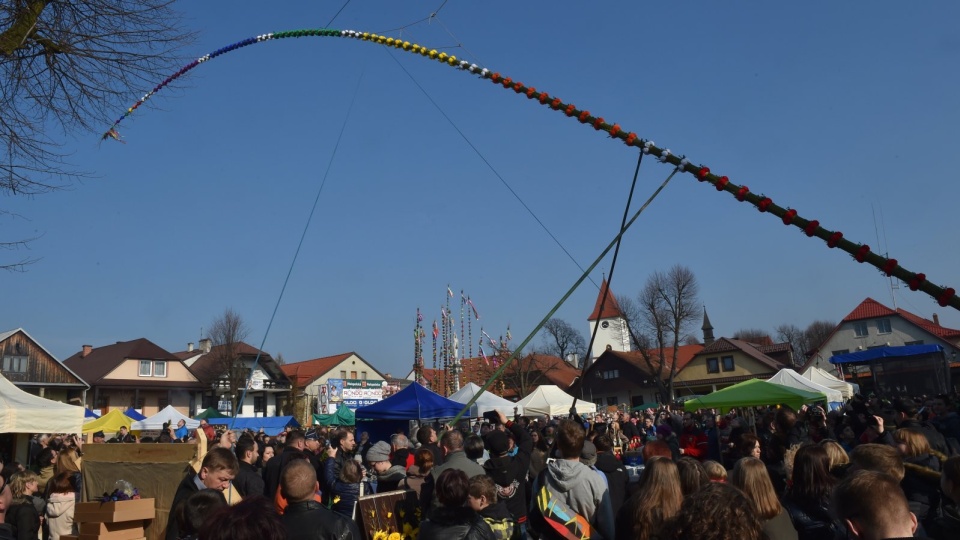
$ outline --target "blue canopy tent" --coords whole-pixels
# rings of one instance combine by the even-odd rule
[[[97,414],[90,409],[89,408],[85,408],[84,413],[85,421],[89,419],[97,419],[101,417],[97,415]]]
[[[138,421],[146,419],[146,416],[141,414],[134,408],[131,407],[122,413],[133,420]]]
[[[236,430],[249,429],[256,431],[262,428],[267,435],[274,436],[282,432],[287,427],[300,427],[300,425],[293,416],[280,416],[278,417],[240,417],[208,418],[207,422],[213,425],[224,425]]]
[[[901,346],[879,347],[830,357],[828,361],[853,374],[854,381],[863,385],[869,383],[863,379],[869,378],[873,384],[873,390],[882,395],[913,395],[946,393],[951,388],[949,362],[944,353],[943,347],[939,345],[911,345]],[[869,366],[869,372],[856,369],[849,366]]]
[[[455,417],[463,408],[463,404],[443,397],[414,382],[401,391],[388,398],[369,406],[358,408],[356,412],[357,435],[365,431],[369,433],[371,441],[386,440],[399,428],[408,434],[411,420],[435,420]]]

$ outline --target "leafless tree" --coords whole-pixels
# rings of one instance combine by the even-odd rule
[[[772,342],[772,337],[768,331],[756,328],[745,328],[738,331],[733,335],[733,339],[740,340],[755,344],[763,344]]]
[[[565,320],[557,318],[552,318],[543,326],[544,353],[561,358],[565,360],[569,354],[575,354],[580,358],[585,358],[586,350],[586,344],[583,335]]]
[[[781,324],[775,328],[776,337],[779,342],[786,342],[791,344],[793,351],[793,361],[794,367],[800,367],[805,363],[806,359],[805,353],[809,350],[804,331],[795,325],[791,324]]]
[[[559,369],[558,360],[551,358],[545,354],[535,352],[525,356],[521,355],[507,367],[501,378],[501,386],[504,393],[514,393],[519,400],[525,397],[537,387],[544,384],[551,384],[547,375],[551,372]]]
[[[127,1],[105,0],[7,0],[0,3],[0,165],[0,194],[8,196],[33,196],[64,188],[91,175],[70,166],[62,142],[74,132],[102,132],[120,107],[125,107],[176,69],[182,60],[178,56],[179,49],[191,41],[192,34],[184,31],[182,21],[171,0],[141,0]],[[0,269],[21,270],[36,259],[23,258],[12,262],[0,261]],[[0,247],[10,250],[23,249],[31,239],[3,239]],[[14,213],[0,210],[0,214],[17,217]]]
[[[694,274],[690,269],[681,265],[676,265],[666,272],[655,271],[647,280],[636,300],[617,297],[622,313],[627,320],[632,346],[640,353],[662,396],[672,401],[674,394],[674,382],[677,372],[678,348],[688,336],[690,325],[696,321],[699,315],[698,285]]]
[[[213,320],[209,328],[208,335],[212,346],[210,354],[213,358],[211,364],[213,372],[218,374],[214,380],[225,379],[231,403],[231,411],[235,411],[241,393],[246,385],[250,373],[250,369],[243,360],[240,351],[240,346],[250,331],[242,319],[232,308],[226,308],[222,315]]]
[[[826,320],[815,320],[805,329],[804,334],[806,341],[806,347],[803,352],[809,352],[823,344],[833,332],[837,325],[835,322]]]

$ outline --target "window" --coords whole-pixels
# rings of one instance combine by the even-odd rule
[[[170,403],[168,399],[164,398],[158,398],[158,408],[161,410],[165,409],[166,407],[170,405]]]
[[[141,360],[139,363],[139,376],[144,377],[148,377],[152,376],[152,362],[148,360]]]
[[[707,358],[707,369],[708,373],[719,373],[719,366],[717,358]]]
[[[854,324],[854,330],[856,337],[865,337],[868,335],[867,322],[858,322]]]
[[[99,397],[96,402],[96,408],[100,410],[103,414],[107,413],[109,409],[110,397],[106,395]]]
[[[262,396],[254,396],[254,414],[261,414],[266,415],[266,399]]]
[[[883,334],[890,333],[892,332],[890,320],[888,319],[877,319],[877,325],[878,333]]]
[[[355,380],[356,378],[357,380],[357,371],[351,371],[350,374],[350,378]]]
[[[722,359],[722,367],[723,371],[734,371],[735,366],[734,364],[734,360],[733,356],[723,356]]]
[[[154,361],[153,366],[153,377],[166,377],[166,361]]]
[[[347,378],[347,374],[346,370],[341,370],[340,373],[340,377],[341,379],[345,379]]]
[[[17,372],[21,373],[27,371],[28,356],[3,356],[3,372]]]
[[[924,340],[917,340],[915,341],[909,341],[904,343],[905,346],[921,345],[924,344]]]
[[[841,350],[835,350],[831,352],[832,357],[833,356],[844,355],[850,353],[849,349],[843,349]]]
[[[367,380],[367,373],[366,371],[362,371],[361,374],[361,379],[363,380]]]
[[[619,371],[620,370],[617,369],[613,370],[608,370],[601,372],[601,378],[604,379],[614,379],[619,377]]]
[[[618,399],[615,395],[614,397],[607,397],[606,399],[607,403],[607,406],[614,406],[618,405]]]

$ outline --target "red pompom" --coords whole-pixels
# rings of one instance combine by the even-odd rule
[[[760,212],[766,212],[767,208],[772,204],[772,200],[770,198],[764,197],[757,204],[758,208]]]
[[[784,225],[790,225],[797,214],[797,211],[794,209],[789,209],[785,214],[782,219]]]
[[[700,181],[704,181],[709,174],[711,170],[707,167],[702,167],[697,171],[697,176]]]
[[[516,82],[514,85],[514,89],[516,93],[520,93],[522,92],[523,84],[519,82]]]
[[[559,98],[555,98],[550,104],[553,109],[558,109],[562,102]]]
[[[870,251],[870,246],[863,244],[854,255],[856,260],[861,263],[863,262],[866,256]]]
[[[946,288],[938,299],[939,306],[947,306],[952,298],[955,296],[955,290],[952,288]]]
[[[837,231],[832,234],[829,238],[827,242],[828,247],[832,248],[836,247],[843,236],[842,232]]]
[[[715,184],[715,188],[719,191],[723,191],[726,186],[729,182],[729,180],[727,176],[723,176],[719,178]]]
[[[566,107],[565,112],[567,116],[572,116],[576,109],[576,107],[572,104],[570,104]]]
[[[630,132],[627,136],[625,140],[625,144],[629,146],[633,145],[637,138],[636,134],[632,132]]]
[[[526,89],[526,94],[528,98],[532,98],[535,93],[536,93],[536,89],[534,87],[530,87]]]
[[[888,276],[890,276],[895,268],[896,268],[899,262],[895,259],[889,258],[886,262],[882,269],[883,272]]]
[[[916,273],[913,279],[909,282],[908,287],[909,285],[910,290],[914,291],[918,290],[921,285],[926,281],[926,276],[922,273]]]
[[[504,88],[509,88],[512,84],[512,79],[508,77],[503,79],[502,84]]]
[[[495,83],[499,82],[500,78],[500,74],[498,72],[494,72],[491,76],[491,80]]]
[[[589,111],[584,110],[583,112],[582,110],[579,116],[579,120],[581,123],[585,123],[588,119],[590,115]]]
[[[810,220],[804,230],[804,232],[808,237],[812,237],[819,226],[819,221],[815,220]]]
[[[549,99],[549,94],[545,92],[544,92],[540,94],[539,99],[540,103],[543,104]]]
[[[610,128],[609,132],[612,137],[616,137],[620,131],[621,129],[619,125],[615,124]]]
[[[743,185],[739,189],[736,194],[736,199],[741,202],[745,200],[746,195],[749,193],[749,189],[747,186]]]
[[[594,126],[595,130],[599,130],[601,129],[603,124],[604,124],[604,119],[601,117],[599,117],[595,119],[593,123],[593,128]]]

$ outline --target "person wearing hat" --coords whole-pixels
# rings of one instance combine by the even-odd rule
[[[128,432],[127,426],[120,426],[119,431],[109,442],[114,443],[136,443],[136,437],[132,434]]]
[[[98,431],[93,434],[93,443],[104,443],[105,441],[105,435],[103,431]]]
[[[391,445],[384,441],[379,441],[373,445],[367,453],[367,460],[372,470],[376,476],[376,492],[380,493],[397,490],[401,481],[406,477],[406,468],[402,465],[392,465],[390,456],[391,452]]]
[[[485,441],[490,457],[483,465],[484,474],[488,475],[495,483],[498,498],[504,500],[515,526],[515,531],[521,538],[525,537],[527,513],[526,477],[530,464],[533,447],[532,437],[522,426],[507,419],[506,415],[501,411],[497,411],[499,423],[510,432],[494,429],[487,434]],[[509,455],[511,442],[515,443],[518,452],[513,456]]]

